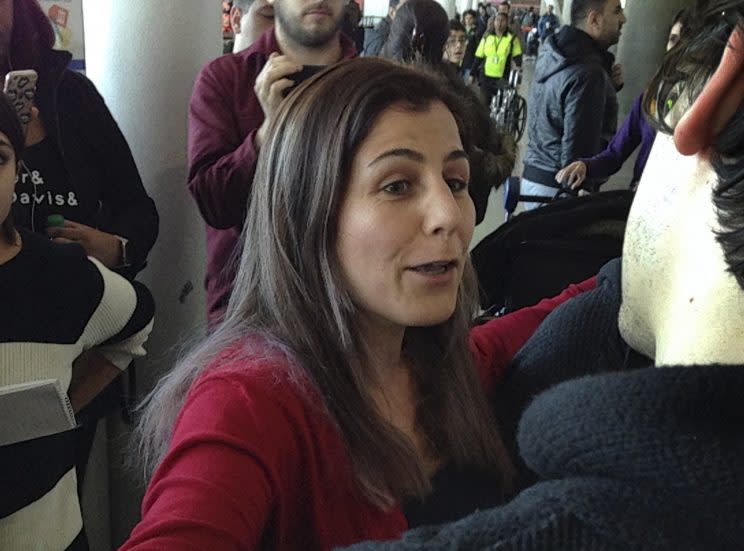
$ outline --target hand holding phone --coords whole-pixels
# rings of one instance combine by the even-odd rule
[[[11,103],[14,106],[25,131],[31,119],[38,78],[36,71],[32,70],[20,70],[8,72],[5,79],[4,92]]]

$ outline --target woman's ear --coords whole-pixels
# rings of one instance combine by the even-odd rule
[[[675,127],[674,138],[678,151],[684,155],[694,155],[710,147],[718,135],[737,111],[744,101],[744,30],[739,26],[732,33],[719,65],[699,96]]]

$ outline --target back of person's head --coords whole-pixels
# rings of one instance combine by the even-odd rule
[[[11,69],[28,69],[33,68],[39,72],[43,71],[46,55],[54,48],[55,36],[51,23],[36,0],[13,0],[12,17],[13,22],[9,45],[11,49],[8,53],[11,64]]]
[[[598,11],[602,12],[608,0],[573,0],[571,7],[571,13],[570,18],[572,26],[582,28],[585,23],[590,11]]]
[[[449,34],[447,14],[443,7],[434,0],[408,0],[397,12],[389,33],[388,38],[381,52],[382,57],[409,62],[414,61],[423,62],[435,65],[441,62],[443,50]]]
[[[685,112],[699,97],[710,79],[716,71],[727,48],[736,48],[739,59],[744,55],[744,5],[743,0],[701,0],[688,19],[688,24],[678,44],[667,53],[660,68],[648,88],[644,100],[644,109],[655,127],[663,133],[674,134]],[[733,114],[722,128],[714,128],[714,121],[707,121],[707,132],[711,133],[712,149],[711,161],[719,180],[713,190],[713,199],[721,228],[718,237],[729,269],[744,290],[744,104],[739,96],[738,102],[730,106]],[[736,33],[737,43],[733,46],[727,41]],[[731,87],[737,86],[741,95],[741,84],[729,83]],[[736,68],[740,73],[743,63]],[[679,145],[680,136],[674,135]]]
[[[348,450],[358,483],[372,501],[389,504],[389,497],[421,496],[431,487],[420,457],[379,415],[367,389],[376,376],[365,369],[366,350],[359,311],[343,274],[337,252],[340,213],[355,156],[377,121],[390,107],[425,113],[435,101],[443,103],[453,115],[466,153],[472,150],[459,98],[438,78],[385,59],[370,57],[341,62],[307,80],[283,101],[273,121],[267,142],[261,149],[244,228],[242,254],[225,320],[202,346],[180,363],[152,393],[137,433],[143,442],[144,458],[153,466],[165,453],[177,413],[192,382],[226,345],[253,333],[266,336],[292,358],[289,369],[296,370],[295,379],[319,390],[332,421],[338,426]],[[413,365],[413,377],[421,387],[437,389],[437,407],[419,407],[416,421],[432,446],[445,453],[456,464],[469,462],[499,473],[499,466],[508,464],[478,387],[467,346],[469,323],[475,307],[476,291],[472,268],[468,261],[452,317],[433,327],[407,327],[403,346]],[[343,89],[343,101],[339,101],[338,91]]]
[[[0,132],[6,136],[13,151],[13,159],[4,159],[4,163],[8,163],[12,162],[17,165],[20,161],[24,152],[24,132],[14,107],[4,94],[0,94]],[[15,238],[15,232],[12,217],[9,213],[4,220],[0,220],[0,238],[4,239],[8,242],[13,242]]]

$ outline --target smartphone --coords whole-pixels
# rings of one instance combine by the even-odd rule
[[[14,107],[25,130],[31,119],[38,77],[36,71],[32,70],[19,70],[9,72],[6,76],[4,87],[4,93]]]
[[[326,66],[320,65],[304,65],[300,71],[289,75],[286,78],[294,81],[294,84],[285,90],[285,95],[299,86],[303,82],[322,70],[326,68]]]

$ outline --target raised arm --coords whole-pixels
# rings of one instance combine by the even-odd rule
[[[631,111],[605,150],[594,156],[583,160],[587,167],[587,178],[594,179],[604,179],[618,172],[624,163],[641,143],[642,139],[641,129],[642,113],[642,104],[643,94],[640,94],[633,102]]]
[[[207,65],[198,76],[193,91],[189,107],[188,152],[189,156],[188,187],[205,221],[214,228],[223,229],[242,226],[255,172],[258,153],[255,143],[256,132],[263,122],[263,114],[252,90],[246,90],[242,92],[251,95],[256,115],[252,131],[245,136],[241,135],[233,105],[229,100],[235,93],[216,72],[212,65]]]
[[[226,376],[215,375],[200,382],[191,392],[179,416],[168,452],[156,471],[145,496],[142,507],[142,519],[120,551],[178,551],[185,550],[244,551],[259,549],[260,542],[275,505],[276,481],[271,478],[280,455],[284,463],[297,455],[296,450],[280,448],[275,442],[292,442],[291,437],[283,438],[291,428],[281,407],[263,392],[247,393],[247,389]]]
[[[470,334],[470,347],[481,381],[489,394],[502,378],[508,364],[516,353],[532,335],[543,320],[557,307],[571,298],[596,287],[597,279],[593,277],[580,283],[568,286],[563,292],[552,298],[544,299],[534,306],[521,309],[473,328]]]

